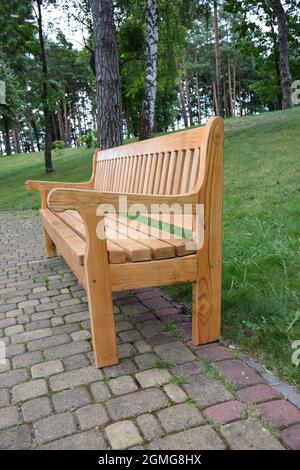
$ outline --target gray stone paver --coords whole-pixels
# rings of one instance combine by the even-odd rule
[[[99,370],[94,367],[90,335],[90,326],[86,294],[62,258],[47,259],[44,254],[39,218],[35,217],[8,217],[0,212],[0,339],[6,342],[7,360],[0,368],[0,449],[93,449],[97,450],[139,448],[178,450],[185,449],[277,449],[299,447],[299,425],[290,420],[288,427],[278,429],[278,438],[254,418],[233,417],[230,424],[215,426],[203,416],[213,408],[215,413],[228,407],[217,404],[239,402],[259,403],[270,401],[267,414],[276,426],[277,401],[280,395],[264,384],[262,379],[243,366],[243,361],[234,361],[230,353],[216,344],[202,347],[193,347],[189,339],[190,322],[180,321],[180,314],[176,314],[175,326],[182,334],[182,339],[176,339],[164,326],[158,308],[173,311],[174,307],[157,289],[146,289],[135,296],[131,293],[114,293],[114,308],[119,347],[120,364]],[[237,389],[236,396],[219,380],[206,373],[198,358],[209,355],[216,366]],[[176,381],[175,375],[185,375],[186,379]],[[238,364],[241,372],[239,377],[234,368]],[[244,369],[247,373],[244,381]]]

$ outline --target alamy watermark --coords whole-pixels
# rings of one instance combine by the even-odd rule
[[[159,204],[152,204],[147,207],[141,203],[136,203],[129,206],[127,196],[121,195],[118,201],[118,207],[112,204],[100,204],[97,208],[96,215],[102,219],[98,222],[96,231],[98,239],[122,240],[127,239],[142,240],[153,239],[168,240],[185,239],[186,250],[198,250],[204,247],[204,205],[188,203],[186,204],[175,203],[170,205],[165,203]]]
[[[300,340],[294,340],[291,346],[295,351],[292,354],[291,359],[293,364],[297,366],[300,364]]]
[[[295,80],[292,84],[292,101],[293,105],[299,105],[300,103],[300,80]]]
[[[5,82],[0,80],[0,104],[6,104],[6,86]]]

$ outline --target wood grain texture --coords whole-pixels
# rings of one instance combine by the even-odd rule
[[[86,213],[83,218],[85,226],[86,232],[88,234],[86,246],[85,263],[86,288],[88,297],[92,336],[96,367],[102,367],[119,363],[117,346],[112,296],[112,291],[110,275],[106,245],[106,241],[98,238],[96,234],[96,230],[99,218],[92,214]]]
[[[197,277],[197,255],[191,255],[180,258],[179,257],[162,260],[155,260],[139,263],[126,263],[122,265],[113,264],[109,265],[110,272],[113,291],[119,291],[131,289],[135,289],[179,283],[186,282],[193,282]]]
[[[197,279],[193,284],[193,318],[192,339],[194,344],[204,344],[218,340],[220,335],[221,321],[221,283],[222,261],[222,212],[223,190],[223,158],[224,126],[222,118],[216,118],[206,126],[206,133],[203,150],[206,157],[205,161],[200,170],[200,180],[201,184],[199,194],[199,202],[204,204],[205,218],[204,247],[197,252],[198,262],[198,274]]]

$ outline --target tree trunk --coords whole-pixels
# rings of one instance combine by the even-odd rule
[[[44,155],[45,163],[45,168],[47,174],[53,171],[52,158],[51,146],[52,142],[51,133],[51,115],[49,99],[48,86],[48,69],[43,32],[42,13],[41,9],[42,5],[42,0],[37,0],[38,12],[38,28],[39,32],[40,52],[42,67],[43,76],[42,93],[42,98],[43,108],[45,127],[45,151]]]
[[[57,112],[58,124],[59,128],[60,140],[61,140],[65,141],[64,128],[62,115],[61,108],[61,104],[59,101],[57,104]]]
[[[228,89],[230,104],[230,110],[231,116],[233,116],[235,115],[234,102],[232,91],[232,85],[231,70],[231,66],[230,59],[228,56]]]
[[[280,72],[281,78],[282,100],[282,108],[285,109],[293,107],[292,98],[292,79],[289,68],[289,62],[288,39],[288,28],[286,14],[281,2],[281,0],[269,0],[269,4],[275,13],[277,18],[278,24],[278,29],[280,52]]]
[[[225,117],[228,117],[229,115],[228,109],[228,105],[226,93],[226,83],[224,78],[223,83],[223,99],[224,107]]]
[[[63,120],[64,136],[64,140],[66,145],[70,146],[70,136],[69,127],[68,114],[66,100],[64,100],[63,103]]]
[[[32,119],[31,122],[33,130],[34,136],[35,138],[38,151],[42,150],[41,149],[40,142],[40,138],[38,130],[36,123],[34,119]]]
[[[196,67],[195,78],[196,92],[197,106],[198,120],[198,124],[201,125],[201,108],[200,93],[200,89],[199,76],[198,67],[197,52],[195,55],[195,61]]]
[[[219,106],[218,103],[218,98],[216,82],[214,80],[212,84],[213,94],[213,99],[216,116],[218,113]]]
[[[19,131],[17,130],[15,130],[14,133],[15,149],[16,153],[22,153],[20,138]]]
[[[31,122],[28,122],[27,124],[29,132],[30,148],[33,153],[35,151],[34,144],[33,135],[33,131]]]
[[[184,50],[182,57],[183,66],[184,70],[184,76],[185,84],[186,94],[188,109],[189,116],[190,126],[193,126],[193,116],[191,102],[190,90],[190,86],[189,82],[187,65],[186,60],[186,51]]]
[[[280,61],[280,54],[278,40],[278,36],[275,30],[274,19],[274,14],[272,11],[268,10],[267,12],[270,24],[271,33],[273,44],[273,48],[274,64],[277,81],[278,92],[277,95],[277,103],[274,103],[274,109],[282,109],[282,93],[281,84]]]
[[[95,56],[96,78],[97,102],[98,140],[99,148],[104,149],[117,146],[122,144],[122,117],[119,64],[115,33],[114,14],[114,6],[112,0],[91,0],[91,5],[94,27],[94,40]]]
[[[186,110],[186,106],[184,93],[182,80],[181,77],[180,68],[177,62],[178,76],[179,91],[181,106],[182,116],[184,123],[185,128],[188,128],[188,120]]]
[[[236,113],[236,81],[236,60],[234,61],[233,76],[233,107],[234,117]]]
[[[146,14],[147,34],[146,57],[146,64],[145,85],[144,96],[140,121],[139,140],[143,140],[152,137],[154,131],[155,113],[155,108],[157,89],[157,71],[158,49],[158,4],[157,0],[147,0],[147,10]]]
[[[82,134],[81,117],[81,115],[79,105],[77,105],[76,112],[78,127],[79,138]]]
[[[3,118],[4,124],[4,129],[5,145],[5,149],[6,155],[11,155],[12,153],[11,145],[10,140],[10,136],[9,123],[8,119],[4,114]]]
[[[221,64],[220,39],[219,31],[218,10],[218,4],[217,0],[214,0],[214,22],[215,44],[215,51],[216,73],[216,86],[217,90],[218,102],[217,115],[223,117],[224,117],[223,89],[222,85]]]

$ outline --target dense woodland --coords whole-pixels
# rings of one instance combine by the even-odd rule
[[[0,0],[0,80],[6,83],[6,103],[0,104],[0,155],[44,150],[46,172],[53,171],[51,154],[53,149],[74,146],[99,146],[103,148],[118,145],[128,138],[147,138],[155,133],[201,124],[214,114],[226,117],[237,116],[292,107],[292,82],[300,78],[300,2],[295,0],[147,0],[22,0]],[[63,15],[87,33],[80,46],[67,40],[63,31],[49,32],[47,22],[47,10],[55,5]]]

